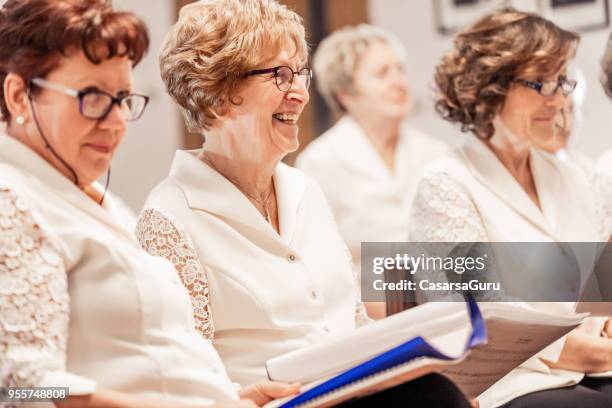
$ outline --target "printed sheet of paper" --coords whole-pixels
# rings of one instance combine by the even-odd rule
[[[533,324],[522,323],[499,319],[487,320],[487,328],[489,339],[487,344],[480,345],[472,349],[467,358],[461,363],[446,368],[440,371],[458,385],[468,398],[475,398],[484,391],[512,370],[546,347],[572,330],[576,326],[545,326]]]

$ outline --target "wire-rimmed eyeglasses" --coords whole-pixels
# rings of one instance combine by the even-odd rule
[[[285,66],[278,66],[272,68],[260,69],[249,71],[243,75],[246,77],[256,75],[267,74],[272,73],[275,79],[277,88],[282,92],[288,92],[293,83],[296,74],[304,79],[305,88],[308,89],[310,85],[313,74],[311,69],[306,67],[294,72],[291,67]]]
[[[564,77],[561,77],[557,80],[552,80],[535,82],[523,79],[516,79],[513,81],[529,88],[536,90],[540,95],[545,96],[551,96],[555,94],[560,88],[564,96],[568,96],[576,89],[577,81],[568,79]]]

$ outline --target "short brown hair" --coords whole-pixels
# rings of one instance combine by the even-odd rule
[[[601,78],[601,82],[604,89],[608,97],[612,98],[612,33],[609,38],[607,43],[605,52],[601,62],[601,66],[603,71]]]
[[[493,119],[503,105],[507,93],[514,78],[521,76],[545,77],[553,74],[566,65],[574,55],[579,39],[577,34],[562,29],[551,22],[537,15],[506,8],[487,15],[456,36],[453,50],[443,57],[435,72],[435,78],[438,94],[435,106],[443,118],[454,123],[460,123],[462,132],[470,131],[482,138],[489,138],[494,134]]]
[[[305,63],[308,56],[308,49],[301,17],[275,0],[207,0],[186,5],[181,10],[178,22],[172,28],[165,40],[159,59],[161,75],[168,92],[181,108],[186,124],[190,131],[199,132],[209,129],[217,115],[226,112],[229,103],[236,105],[240,103],[235,97],[245,73],[268,59],[276,56],[289,39],[296,46],[296,53]]]
[[[66,56],[75,50],[81,50],[91,62],[97,64],[104,60],[119,56],[128,56],[135,66],[147,52],[149,45],[149,35],[145,24],[132,13],[113,10],[112,0],[8,0],[0,9],[0,85],[2,85],[7,75],[12,72],[21,76],[24,80],[45,76],[57,66],[60,54]],[[0,112],[2,121],[7,121],[11,118],[4,99],[3,86],[0,86]]]

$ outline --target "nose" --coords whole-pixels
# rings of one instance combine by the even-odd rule
[[[98,126],[100,129],[109,130],[120,131],[125,130],[127,126],[127,122],[121,110],[120,105],[115,103],[112,107],[108,115],[99,121]]]
[[[408,84],[408,80],[405,73],[401,70],[397,70],[396,73],[394,80],[394,84],[398,87],[406,91],[407,91],[409,86]]]
[[[562,109],[565,107],[567,99],[571,96],[567,96],[563,93],[560,87],[559,87],[554,94],[547,98],[547,105],[558,108],[558,109]]]
[[[304,76],[296,75],[289,90],[284,97],[290,100],[305,105],[309,102],[309,92],[306,86],[308,79]]]

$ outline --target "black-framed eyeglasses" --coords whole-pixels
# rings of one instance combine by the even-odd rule
[[[79,100],[79,111],[82,116],[88,119],[97,120],[101,120],[107,117],[112,110],[115,104],[119,107],[124,120],[129,121],[135,121],[141,117],[149,101],[149,97],[141,94],[121,94],[116,97],[106,92],[93,88],[88,88],[81,90],[76,90],[67,86],[40,78],[34,78],[28,81],[31,84],[47,89],[57,91],[76,98]]]
[[[557,81],[552,80],[537,82],[535,82],[523,79],[516,79],[513,81],[529,88],[536,90],[540,95],[545,96],[551,96],[555,94],[560,88],[564,96],[568,96],[576,89],[577,81],[568,79],[564,77],[560,77]]]
[[[308,89],[310,85],[313,74],[311,69],[306,67],[294,72],[291,67],[285,66],[279,66],[271,68],[254,70],[244,73],[244,77],[265,74],[273,74],[278,89],[282,92],[288,92],[293,83],[295,75],[299,76],[304,79],[305,88]]]

